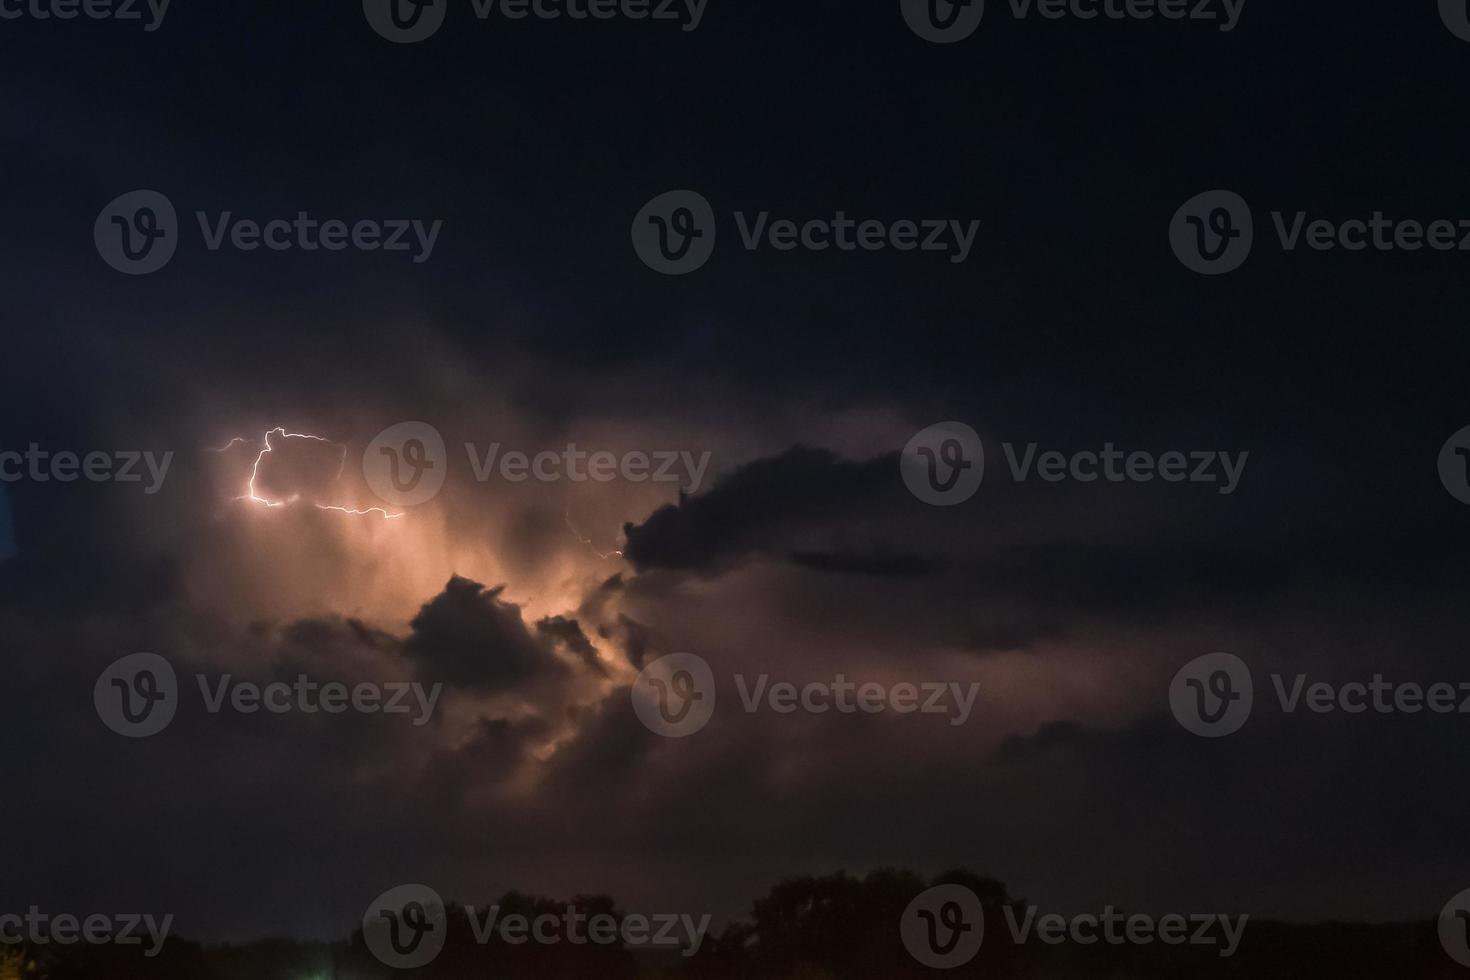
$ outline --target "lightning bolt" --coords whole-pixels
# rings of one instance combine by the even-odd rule
[[[615,557],[622,558],[624,553],[620,550],[615,550],[605,553],[598,550],[592,540],[585,537],[579,532],[572,522],[569,511],[564,511],[564,519],[569,529],[575,537],[601,559],[606,560]]]
[[[258,494],[255,486],[262,460],[273,451],[272,436],[278,435],[283,439],[299,438],[311,440],[335,446],[340,450],[339,469],[335,479],[340,479],[345,469],[348,446],[314,434],[287,432],[283,426],[267,430],[262,439],[263,447],[255,458],[245,493],[232,499],[246,500],[272,508],[280,508],[300,501],[300,494],[294,494],[284,500],[271,500]],[[325,505],[313,502],[313,506],[318,509],[359,516],[379,514],[386,520],[398,519],[404,516],[404,512],[390,513],[382,508],[355,509],[333,505]],[[206,447],[209,452],[223,453],[235,445],[248,441],[243,437],[236,437],[219,449]]]
[[[350,515],[360,515],[381,514],[383,518],[389,520],[405,517],[405,512],[390,513],[382,508],[375,507],[364,509],[354,509],[331,505],[313,504],[319,509],[339,512]]]

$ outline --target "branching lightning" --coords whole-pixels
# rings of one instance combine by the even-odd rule
[[[564,511],[565,522],[572,533],[580,542],[588,547],[599,559],[606,560],[615,557],[619,558],[623,557],[623,553],[620,549],[604,553],[597,549],[594,542],[581,534],[572,522],[569,511]]]
[[[232,499],[245,500],[271,508],[280,508],[300,501],[300,494],[294,494],[283,500],[272,500],[257,493],[256,482],[262,460],[275,449],[271,438],[278,435],[283,439],[299,438],[311,440],[335,446],[340,450],[339,468],[334,480],[340,479],[345,469],[348,446],[314,434],[287,432],[283,426],[267,430],[262,439],[262,446],[252,465],[250,478],[245,493]],[[312,502],[312,506],[318,509],[359,516],[379,514],[386,520],[404,517],[404,512],[390,513],[382,508],[356,509]],[[239,443],[248,442],[244,437],[235,437],[221,448],[206,447],[209,452],[222,453]]]

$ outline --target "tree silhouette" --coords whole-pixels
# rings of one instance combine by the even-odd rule
[[[904,947],[899,927],[909,903],[931,886],[956,883],[969,888],[980,900],[990,929],[980,952],[969,966],[947,972],[951,976],[1004,976],[1015,958],[1008,933],[999,927],[1002,907],[1018,905],[1001,882],[960,869],[926,880],[912,871],[880,868],[859,879],[844,872],[818,877],[806,876],[784,880],[753,905],[751,921],[733,924],[702,951],[697,964],[713,976],[824,977],[898,977],[931,975]]]

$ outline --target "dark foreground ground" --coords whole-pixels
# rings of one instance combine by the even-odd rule
[[[274,940],[236,946],[205,946],[173,938],[155,958],[145,958],[140,950],[103,946],[0,948],[0,980],[173,980],[379,980],[404,976],[418,980],[608,978],[779,978],[783,980],[937,976],[1003,978],[1137,978],[1308,978],[1404,980],[1458,976],[1466,972],[1442,951],[1435,920],[1391,924],[1328,923],[1304,925],[1250,920],[1233,955],[1223,958],[1217,945],[1044,944],[1033,939],[1017,946],[1007,928],[1002,904],[1021,910],[1025,901],[1009,895],[1001,883],[959,871],[928,881],[908,872],[884,871],[859,879],[844,874],[786,880],[753,905],[749,918],[705,939],[697,955],[638,952],[614,946],[477,943],[467,925],[451,925],[443,952],[430,965],[414,970],[391,970],[372,957],[359,931],[340,943],[308,943]],[[898,929],[906,906],[929,885],[960,881],[980,896],[986,912],[985,942],[972,962],[941,971],[919,964],[905,947]],[[502,908],[534,914],[563,904],[513,894],[501,898]],[[577,905],[616,908],[610,898],[576,898]]]

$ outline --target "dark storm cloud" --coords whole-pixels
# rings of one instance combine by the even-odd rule
[[[500,599],[504,586],[487,589],[482,585],[456,576],[448,582],[443,592],[424,605],[411,624],[412,632],[403,645],[404,653],[424,674],[456,685],[490,691],[510,689],[538,676],[564,674],[567,667],[550,652],[549,637],[566,638],[567,627],[558,632],[555,626],[541,631],[539,636],[525,624],[518,606]]]
[[[333,654],[340,647],[368,649],[385,653],[395,651],[400,644],[399,640],[386,631],[374,628],[357,619],[338,620],[319,618],[294,621],[280,628],[280,646],[283,654],[297,654],[311,657],[320,661],[330,662]]]
[[[642,574],[634,583],[639,594],[667,593],[679,574],[719,575],[748,560],[784,561],[813,575],[892,583],[879,603],[901,621],[946,624],[940,634],[975,651],[1021,649],[1105,622],[1118,626],[1180,617],[1205,608],[1229,608],[1241,616],[1295,590],[1351,587],[1400,592],[1470,579],[1455,532],[1365,490],[1362,480],[1327,498],[1309,481],[1277,496],[1247,491],[1254,520],[1242,525],[1237,512],[1185,490],[1139,485],[1064,487],[1009,482],[1002,465],[966,505],[940,510],[921,507],[902,490],[896,458],[886,456],[854,464],[831,453],[798,448],[745,465],[704,492],[655,512],[641,525],[626,528],[626,557]],[[1300,460],[1286,465],[1269,457],[1255,460],[1257,475],[1269,481],[1302,471]],[[1404,520],[1415,526],[1414,533],[1385,529]],[[865,606],[853,615],[872,618],[875,606]],[[1345,522],[1355,526],[1349,539],[1340,532]]]
[[[646,661],[652,657],[669,651],[668,642],[658,637],[652,629],[621,612],[618,617],[618,628],[622,631],[623,637],[621,647],[624,651],[630,664],[636,669],[641,669]],[[614,636],[613,630],[608,630],[605,635]]]
[[[152,639],[181,612],[162,602],[142,624],[82,627],[7,603],[13,648],[49,653],[28,659],[23,688],[36,693],[8,723],[67,757],[87,760],[15,822],[16,835],[0,852],[19,896],[58,871],[21,844],[45,836],[48,813],[79,812],[123,795],[140,802],[93,835],[85,888],[72,894],[193,909],[196,888],[181,870],[227,838],[252,843],[253,858],[220,857],[212,867],[232,880],[231,897],[214,899],[187,921],[187,930],[243,935],[301,927],[335,931],[348,910],[394,881],[432,878],[458,896],[495,886],[596,878],[619,895],[688,903],[732,912],[782,874],[892,863],[938,868],[969,862],[1044,900],[1291,908],[1258,884],[1269,880],[1313,896],[1313,907],[1390,915],[1443,858],[1460,858],[1460,846],[1417,841],[1383,846],[1382,867],[1403,860],[1411,869],[1362,874],[1382,887],[1351,902],[1320,889],[1364,826],[1391,838],[1391,815],[1344,824],[1341,806],[1373,807],[1383,791],[1412,804],[1434,834],[1450,833],[1464,802],[1453,776],[1458,754],[1426,764],[1453,727],[1429,721],[1376,730],[1333,724],[1264,724],[1213,747],[1193,738],[1151,708],[1141,721],[1110,726],[1061,707],[1043,711],[989,752],[970,730],[916,729],[863,717],[777,723],[745,715],[727,684],[717,720],[697,739],[662,740],[636,720],[624,686],[563,714],[554,694],[527,717],[480,714],[448,745],[442,717],[429,731],[381,725],[382,719],[291,719],[286,724],[185,714],[170,732],[142,746],[122,745],[91,716],[86,693],[107,656]],[[649,574],[602,581],[575,615],[528,624],[500,590],[457,578],[429,600],[403,636],[349,618],[318,617],[236,632],[186,617],[166,633],[231,651],[249,676],[288,677],[301,668],[375,678],[398,670],[458,683],[458,694],[513,693],[544,683],[565,687],[589,672],[582,657],[557,658],[553,645],[580,648],[592,626],[639,667],[685,614],[677,592],[644,589]],[[1113,558],[1039,548],[995,569],[975,593],[1003,589],[1058,631],[1076,627],[1080,608],[1138,610],[1104,583],[1127,572]],[[856,588],[869,579],[913,638],[924,622],[964,604],[951,579],[835,574],[786,565],[796,584],[784,599],[801,608],[832,588],[846,607],[881,604]],[[1172,593],[1164,583],[1189,563],[1138,559],[1161,570],[1128,581],[1206,614],[1242,583],[1201,575]],[[1292,640],[1334,650],[1337,663],[1373,662],[1374,644],[1275,623],[1269,643],[1289,662]],[[723,623],[754,617],[772,634],[791,624],[717,593],[734,575],[703,580],[702,612],[713,635]],[[0,763],[7,785],[49,786],[23,756]],[[1293,799],[1290,823],[1262,804],[1243,825],[1236,800]],[[543,760],[536,753],[565,717],[572,725],[567,741]],[[595,603],[632,596],[639,615],[614,617]],[[157,839],[170,827],[164,862],[126,843]],[[1088,638],[1128,634],[1106,615],[1096,615]],[[1415,636],[1424,651],[1450,651],[1445,637]],[[724,669],[736,670],[750,651],[722,650]],[[898,648],[921,671],[923,643]],[[1319,830],[1308,847],[1298,840],[1303,821]],[[679,866],[699,868],[697,885],[682,883]],[[829,629],[820,602],[803,612]],[[1170,854],[1170,873],[1154,872],[1160,851]],[[1235,856],[1224,872],[1214,866],[1225,851]],[[518,789],[529,772],[537,791]]]
[[[536,622],[536,631],[539,635],[559,641],[582,661],[583,665],[597,674],[605,676],[606,670],[598,659],[597,652],[577,621],[563,616],[551,616]]]
[[[483,718],[478,721],[470,738],[460,747],[436,753],[414,788],[414,793],[443,825],[459,824],[465,818],[458,811],[466,801],[509,780],[527,763],[529,751],[553,733],[553,726],[539,715],[516,720],[505,718]]]
[[[859,507],[896,496],[897,455],[859,462],[845,460],[828,450],[796,447],[778,456],[751,462],[725,477],[709,491],[655,511],[642,525],[626,525],[624,554],[639,571],[656,568],[704,571],[718,568],[751,553],[779,546],[795,531],[812,524],[840,522]]]
[[[0,847],[5,873],[0,905],[31,902],[171,909],[186,932],[245,938],[263,932],[335,935],[346,911],[381,889],[386,866],[406,862],[403,877],[427,875],[445,847],[457,854],[440,872],[493,861],[466,859],[486,850],[485,825],[494,825],[503,849],[508,839],[544,848],[539,805],[502,800],[506,784],[524,774],[533,750],[558,732],[573,683],[595,674],[577,657],[564,663],[551,651],[552,642],[576,645],[575,624],[557,621],[544,636],[520,623],[516,609],[476,583],[456,578],[425,604],[419,627],[400,637],[355,619],[329,616],[237,627],[165,599],[121,617],[98,612],[85,623],[5,597],[0,612],[8,648],[23,656],[11,679],[37,695],[11,705],[5,730],[68,757],[67,771],[47,793],[52,803],[16,814]],[[449,686],[430,725],[378,714],[207,712],[200,700],[196,674],[214,688],[227,674],[233,683],[293,682],[303,673],[318,683],[446,682]],[[102,725],[90,703],[94,680],[112,658],[137,649],[158,650],[177,670],[182,694],[180,712],[168,730],[142,743],[120,738]],[[0,782],[26,798],[42,792],[47,779],[34,754],[16,751],[0,761]],[[205,904],[179,862],[212,853],[212,872],[230,880],[228,892]],[[488,690],[522,697],[513,717],[476,700]],[[70,851],[33,846],[42,837],[72,835]],[[462,659],[477,644],[492,666]],[[224,837],[236,842],[228,854],[218,851]],[[111,811],[104,821],[87,814]],[[441,666],[456,677],[434,675]]]
[[[945,562],[941,559],[926,558],[921,556],[883,553],[866,554],[811,552],[795,552],[789,556],[794,564],[817,571],[903,578],[931,578],[944,570]]]

